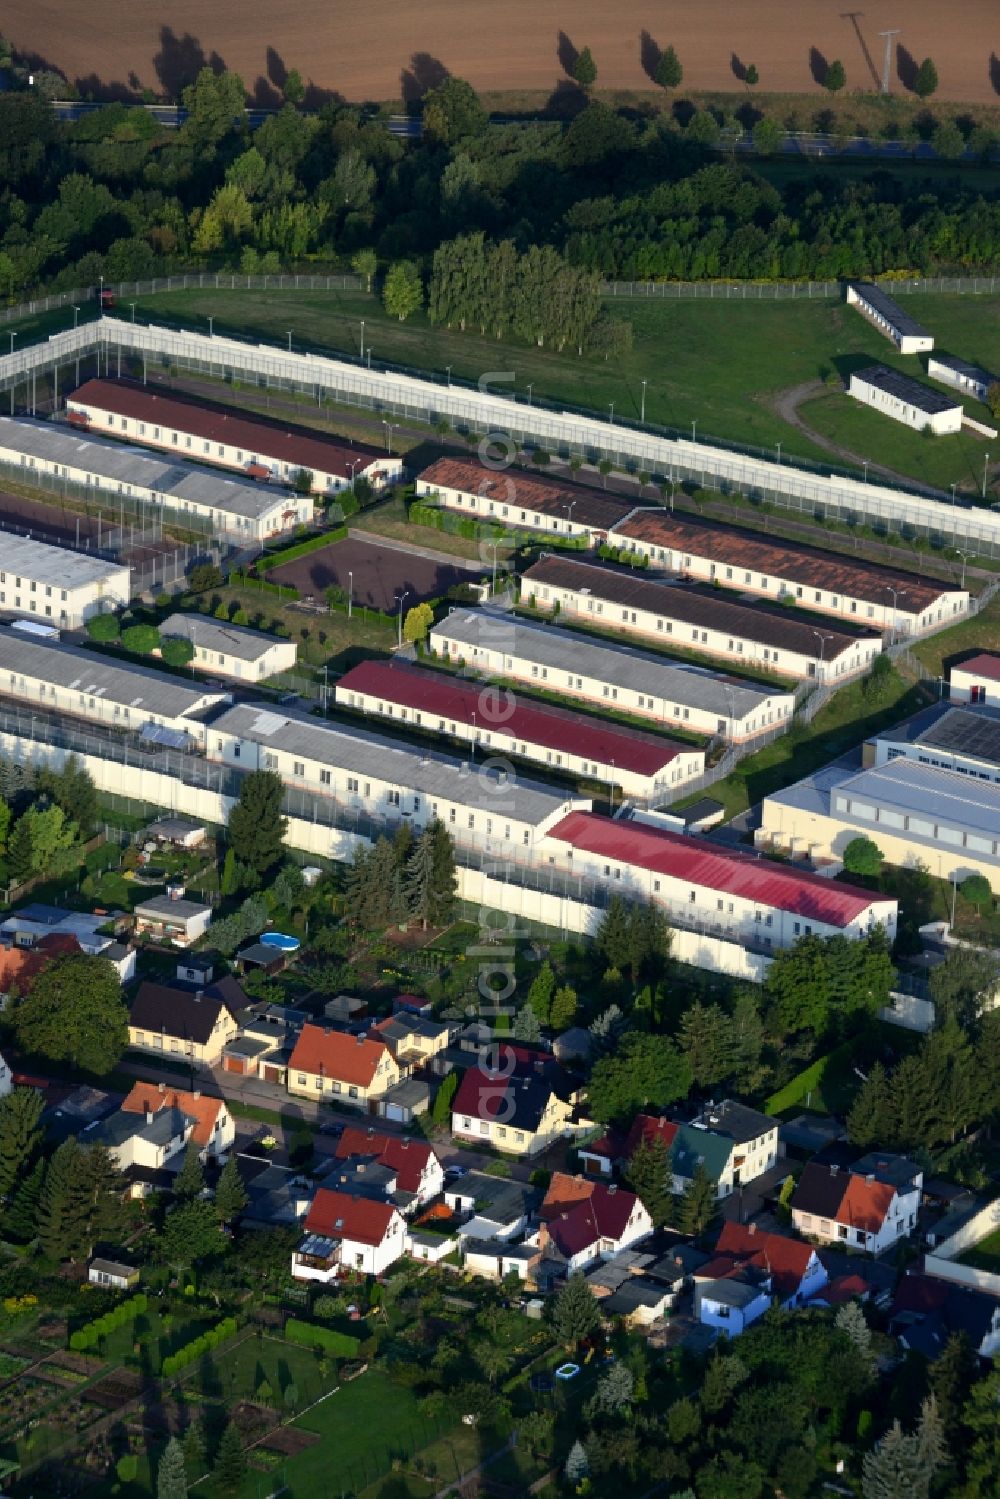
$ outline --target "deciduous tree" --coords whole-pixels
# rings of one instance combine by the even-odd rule
[[[832,95],[840,91],[846,86],[846,72],[843,64],[838,58],[831,61],[827,67],[823,81],[824,86]]]
[[[68,1061],[88,1072],[101,1075],[113,1069],[128,1044],[127,1014],[115,968],[105,959],[82,954],[73,954],[56,959],[34,981],[30,994],[16,1002],[12,1019],[19,1043],[24,1050],[54,1062]]]
[[[919,98],[926,99],[936,92],[939,80],[936,66],[931,58],[927,57],[922,61],[917,70],[913,83],[913,90]]]
[[[597,80],[597,69],[590,48],[585,46],[579,53],[573,63],[571,71],[573,79],[585,91],[589,91]]]
[[[386,312],[402,322],[422,307],[424,298],[423,284],[417,266],[410,260],[400,260],[391,265],[386,274],[383,286],[383,300]]]
[[[683,79],[684,69],[672,44],[670,44],[661,53],[655,69],[655,82],[665,90],[671,90],[679,87]]]

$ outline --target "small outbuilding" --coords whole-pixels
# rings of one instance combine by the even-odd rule
[[[852,398],[870,406],[897,421],[921,431],[928,430],[938,436],[961,431],[964,411],[959,401],[884,365],[874,365],[850,376],[849,393]]]

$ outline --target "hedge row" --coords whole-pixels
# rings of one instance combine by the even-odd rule
[[[640,569],[648,567],[649,561],[648,556],[628,548],[617,548],[603,543],[598,550],[599,556],[605,560],[611,560],[620,564]]]
[[[268,571],[346,538],[347,534],[347,525],[341,525],[282,550],[268,555],[260,560],[257,565],[259,570]]]
[[[801,1102],[812,1092],[819,1088],[828,1065],[834,1054],[832,1053],[820,1058],[789,1081],[786,1085],[771,1096],[765,1104],[765,1112],[770,1115],[776,1115]]]
[[[121,1303],[107,1313],[85,1324],[71,1335],[68,1347],[73,1351],[82,1352],[94,1347],[105,1337],[117,1329],[133,1321],[147,1310],[148,1302],[146,1294],[141,1292]]]
[[[171,1376],[186,1367],[223,1342],[235,1335],[237,1328],[237,1322],[235,1317],[224,1318],[213,1328],[183,1346],[175,1353],[166,1357],[161,1365],[161,1374],[165,1377]]]
[[[359,1339],[347,1334],[289,1317],[285,1324],[284,1335],[288,1341],[338,1356],[347,1357],[356,1357],[360,1343]]]
[[[440,507],[427,505],[415,500],[408,510],[408,519],[413,523],[454,534],[471,540],[511,538],[506,528],[452,513]]]

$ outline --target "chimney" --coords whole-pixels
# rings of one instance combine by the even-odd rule
[[[147,1125],[152,1123],[155,1116],[154,1111],[147,1107],[145,1111],[145,1121]]]
[[[756,1223],[750,1223],[748,1226],[748,1234],[753,1235],[757,1232],[757,1227]]]
[[[201,1090],[194,1090],[191,1097],[195,1100],[199,1100],[201,1096]]]
[[[158,1091],[160,1094],[164,1094],[166,1090],[166,1085],[161,1081],[158,1085]]]
[[[615,1194],[617,1190],[617,1184],[611,1182],[607,1188],[608,1195],[611,1196]]]
[[[831,1176],[837,1176],[839,1167],[835,1164],[830,1164],[829,1170]]]

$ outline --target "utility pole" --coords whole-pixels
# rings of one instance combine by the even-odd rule
[[[881,93],[887,96],[890,92],[890,78],[892,54],[892,39],[900,34],[900,28],[881,31],[877,34],[885,39],[882,76],[881,83]]]

